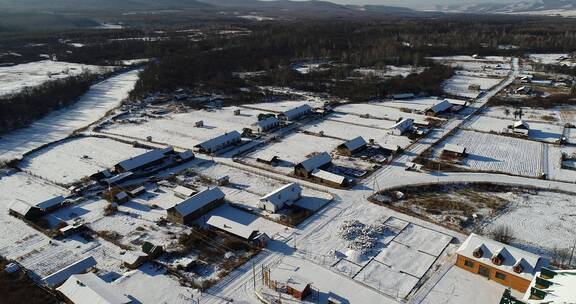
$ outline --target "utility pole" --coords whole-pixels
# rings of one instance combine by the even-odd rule
[[[252,264],[253,268],[252,266],[253,276],[253,284],[254,290],[256,293],[256,278],[255,267],[255,263],[256,262],[252,261]]]

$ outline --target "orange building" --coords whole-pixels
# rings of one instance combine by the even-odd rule
[[[538,271],[543,267],[548,265],[548,261],[540,256],[531,253],[472,233],[463,243],[456,253],[457,257],[456,265],[461,268],[524,293],[529,287],[532,280]]]

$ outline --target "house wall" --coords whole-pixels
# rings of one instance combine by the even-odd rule
[[[192,213],[182,217],[183,223],[184,224],[189,224],[196,219],[222,204],[224,201],[223,199],[221,200],[217,200],[210,203]]]
[[[490,271],[489,279],[494,281],[502,285],[510,287],[523,293],[529,288],[531,281],[519,277],[512,273],[505,272],[497,269],[490,265],[478,262],[460,255],[457,256],[456,266],[473,273],[479,275],[478,272],[481,265],[489,269]],[[496,272],[500,272],[506,275],[506,280],[502,280],[496,277]],[[467,259],[473,263],[473,267],[469,267],[464,264]]]

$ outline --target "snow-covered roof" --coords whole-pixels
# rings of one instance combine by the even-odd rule
[[[316,169],[312,172],[312,176],[319,178],[323,180],[329,181],[340,185],[344,183],[346,179],[346,177],[323,170],[317,169]]]
[[[360,136],[353,139],[347,141],[340,145],[339,147],[344,147],[350,151],[354,151],[363,147],[367,145],[367,142]]]
[[[540,288],[536,286],[536,278],[541,277],[541,273],[538,273],[533,280],[525,295],[523,300],[529,304],[555,304],[576,303],[576,278],[576,270],[554,270],[553,272],[557,274],[552,277],[548,277],[544,279],[552,284],[546,288]],[[546,293],[545,297],[541,300],[535,299],[530,299],[531,291],[534,287]]]
[[[29,212],[31,208],[38,208],[20,200],[17,200],[13,202],[9,209],[16,213],[21,215],[24,216]]]
[[[275,190],[260,198],[260,201],[268,201],[272,203],[277,206],[281,205],[288,201],[292,201],[296,199],[301,195],[302,189],[299,184],[295,183],[290,183],[280,188]]]
[[[186,151],[179,153],[178,156],[180,159],[184,161],[192,159],[195,157],[194,153],[190,150],[186,150]]]
[[[133,172],[129,171],[128,172],[124,172],[116,175],[108,179],[104,180],[107,183],[112,184],[120,182],[125,179],[133,175]]]
[[[286,119],[291,120],[299,117],[307,113],[312,112],[312,108],[309,105],[305,104],[303,105],[302,105],[284,112],[282,114]]]
[[[90,268],[95,266],[97,263],[95,259],[91,256],[85,258],[66,267],[42,279],[48,287],[53,288],[59,285],[68,279],[71,275],[78,274],[84,272]]]
[[[132,158],[123,161],[117,164],[118,167],[120,167],[125,171],[130,171],[134,170],[151,163],[158,161],[162,159],[169,153],[174,152],[173,147],[168,147],[166,148],[153,150]]]
[[[185,216],[192,213],[213,202],[219,200],[224,199],[225,195],[218,187],[207,189],[198,193],[191,197],[179,203],[173,207],[182,215]]]
[[[178,186],[173,189],[174,193],[179,194],[183,196],[189,197],[195,194],[196,192],[196,191],[187,187],[182,186]]]
[[[243,224],[221,216],[213,215],[208,219],[207,224],[213,227],[223,230],[240,237],[244,239],[249,240],[252,235],[256,231],[249,227]]]
[[[513,126],[516,129],[529,129],[529,128],[528,124],[524,121],[522,120],[518,120],[520,121],[516,121]]]
[[[259,121],[252,124],[253,126],[257,126],[263,129],[267,129],[279,124],[279,122],[278,118],[274,117],[269,117],[267,118]]]
[[[411,93],[403,93],[399,94],[395,94],[390,96],[391,98],[396,99],[407,99],[414,98],[415,96],[415,94]]]
[[[76,304],[123,304],[132,303],[131,299],[122,294],[115,286],[107,283],[93,273],[71,275],[72,276],[61,286],[57,288],[67,299]]]
[[[414,119],[410,118],[404,118],[393,126],[390,128],[394,129],[398,129],[404,131],[412,127],[414,123]]]
[[[197,147],[200,147],[207,150],[211,150],[219,147],[226,143],[237,141],[241,140],[241,134],[237,131],[233,131],[228,133],[227,133],[214,138],[208,140],[197,145]]]
[[[472,233],[462,244],[456,253],[469,259],[485,264],[502,271],[531,281],[533,277],[542,267],[547,265],[547,260],[535,254],[480,236]],[[492,262],[492,258],[499,254],[503,257],[502,265],[497,265]],[[523,267],[520,273],[515,272],[513,268],[519,261]],[[478,258],[474,256],[474,252],[480,247],[482,255]]]
[[[453,152],[454,153],[463,154],[466,152],[466,148],[462,146],[454,144],[446,144],[443,149],[443,151]]]
[[[452,105],[448,100],[444,100],[442,101],[437,103],[430,107],[427,111],[431,111],[437,114],[445,111],[452,107]]]
[[[63,203],[65,199],[63,196],[58,196],[51,199],[36,204],[36,208],[37,207],[43,210],[50,209],[50,208]]]
[[[308,172],[312,172],[313,170],[328,164],[332,161],[331,155],[326,152],[322,153],[307,159],[299,164]]]
[[[390,151],[398,151],[402,149],[398,144],[388,143],[379,144],[379,146],[383,149]]]

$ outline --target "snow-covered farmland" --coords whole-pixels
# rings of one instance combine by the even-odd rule
[[[299,100],[294,100],[292,101],[282,101],[261,103],[251,104],[242,107],[246,108],[255,109],[267,112],[278,113],[284,112],[296,107],[307,104],[314,108],[322,107],[324,102],[318,102]]]
[[[82,138],[68,140],[42,149],[27,156],[20,165],[20,168],[33,174],[61,184],[68,184],[78,181],[82,178],[93,174],[104,169],[108,168],[121,161],[146,152],[145,149],[135,148],[130,145],[107,139],[92,137],[84,137]]]
[[[428,117],[419,114],[409,113],[404,112],[399,109],[386,106],[386,103],[371,103],[369,104],[348,104],[337,107],[336,111],[350,114],[363,115],[369,114],[368,115],[373,118],[378,118],[393,121],[393,122],[397,121],[401,118],[412,118],[417,123],[424,123],[428,121]]]
[[[540,122],[524,121],[529,127],[528,137],[531,139],[546,142],[555,143],[559,141],[562,137],[564,127],[563,126]],[[475,116],[467,122],[464,128],[484,132],[505,133],[508,126],[515,124],[513,120],[484,116]]]
[[[417,98],[404,100],[395,100],[385,101],[382,105],[389,107],[400,109],[407,109],[419,112],[423,112],[434,105],[441,102],[445,100],[444,98],[426,97],[421,98]],[[457,105],[463,105],[467,101],[462,100],[452,99],[447,99],[451,103]]]
[[[91,87],[89,91],[77,102],[71,106],[52,113],[34,123],[29,127],[15,131],[4,136],[0,141],[0,160],[10,160],[16,158],[21,158],[23,154],[31,150],[42,146],[65,138],[75,131],[88,125],[96,121],[102,117],[110,110],[116,107],[127,97],[129,92],[133,87],[138,78],[138,70],[133,70],[110,78]]]
[[[435,155],[439,155],[443,147],[447,144],[454,144],[462,146],[466,148],[467,155],[462,164],[458,165],[467,169],[481,171],[492,171],[524,176],[537,177],[543,173],[543,157],[545,144],[521,139],[491,134],[460,130],[443,142],[436,151]]]
[[[538,63],[550,65],[561,65],[574,66],[575,64],[570,58],[569,54],[563,53],[565,54],[530,54],[529,57],[530,60],[536,63]]]
[[[493,117],[504,119],[514,119],[513,111],[521,109],[523,114],[523,119],[530,121],[554,123],[576,123],[576,118],[570,113],[571,109],[569,108],[540,109],[524,107],[518,108],[499,106],[495,107],[488,107],[483,109],[483,115]],[[506,110],[509,110],[508,115],[506,115]]]
[[[210,110],[196,110],[185,113],[170,114],[161,118],[152,118],[140,124],[126,123],[116,123],[105,128],[104,132],[123,136],[145,140],[150,135],[153,141],[190,149],[196,145],[209,139],[225,134],[226,132],[237,131],[241,132],[243,128],[248,127],[253,123],[258,121],[258,115],[261,111],[235,107],[227,107],[222,109]],[[199,121],[203,121],[203,127],[195,127],[195,123]],[[234,111],[238,109],[241,111],[241,115],[234,115]]]
[[[443,84],[443,88],[445,92],[452,95],[476,99],[481,92],[474,90],[470,90],[470,85],[479,85],[481,90],[488,90],[495,86],[503,80],[496,78],[477,77],[466,75],[455,75],[449,79]]]
[[[7,67],[0,67],[0,82],[2,85],[0,88],[0,96],[12,93],[16,93],[27,87],[35,87],[47,81],[65,78],[78,75],[84,72],[97,73],[104,73],[112,70],[112,67],[105,67],[47,60],[33,62]]]

